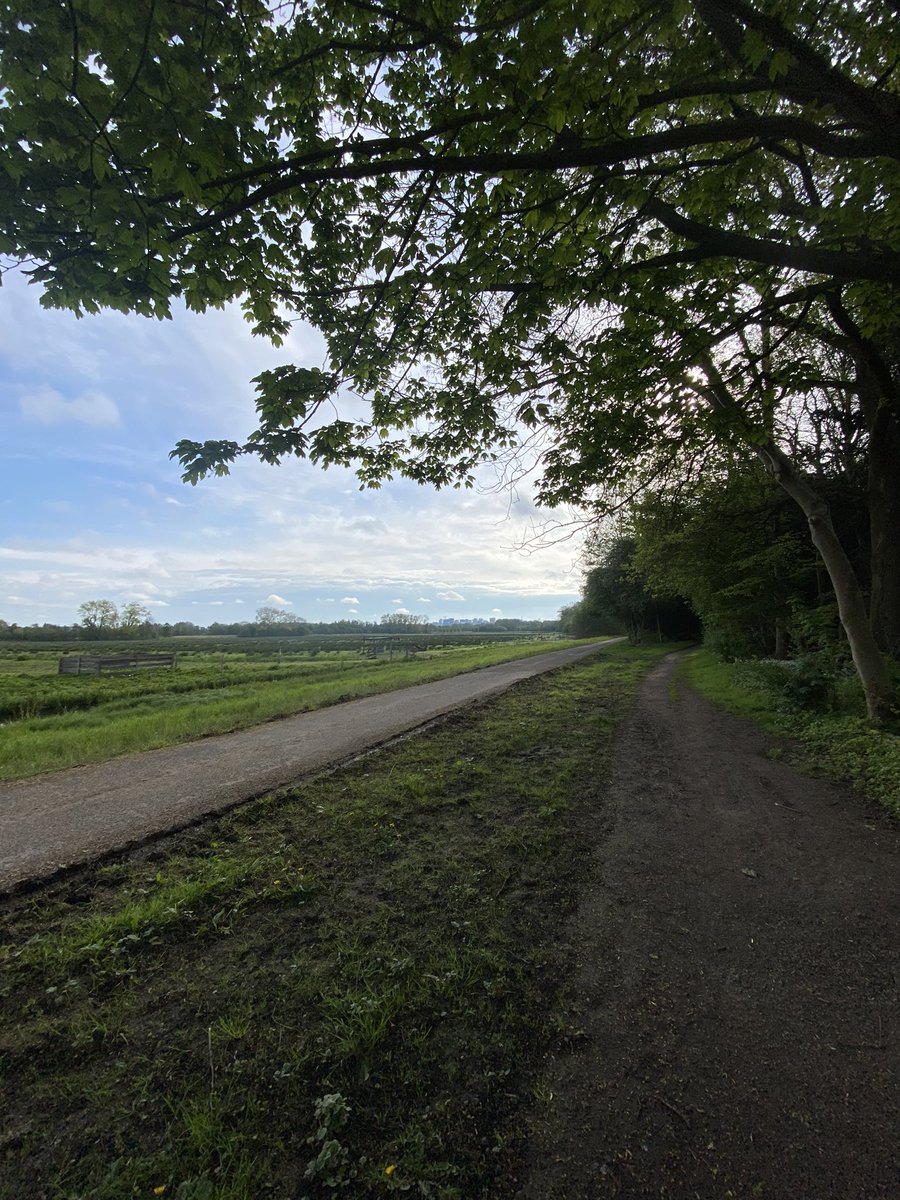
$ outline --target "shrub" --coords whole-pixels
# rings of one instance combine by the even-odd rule
[[[736,679],[744,686],[764,691],[784,710],[826,712],[835,709],[840,691],[843,708],[854,703],[858,689],[854,685],[847,655],[842,646],[831,644],[818,651],[790,660],[772,660],[742,661],[736,665]]]

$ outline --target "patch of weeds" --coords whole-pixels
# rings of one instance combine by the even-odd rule
[[[399,988],[394,987],[381,991],[351,991],[336,995],[324,995],[321,1000],[323,1012],[333,1040],[333,1048],[336,1055],[343,1059],[367,1056],[371,1053],[384,1037],[401,1006],[401,993]]]
[[[804,723],[798,732],[805,749],[839,778],[846,779],[866,794],[877,800],[896,817],[900,818],[900,735],[875,728],[862,718],[821,717]]]
[[[305,1179],[314,1180],[330,1188],[337,1188],[350,1180],[350,1157],[348,1149],[340,1142],[338,1135],[347,1123],[350,1115],[350,1107],[341,1093],[329,1093],[319,1098],[314,1105],[314,1131],[307,1140],[307,1144],[315,1153],[307,1165],[304,1174]]]

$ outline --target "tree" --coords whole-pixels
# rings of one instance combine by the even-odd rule
[[[256,624],[266,629],[273,628],[281,629],[305,624],[302,619],[297,617],[292,611],[278,608],[274,606],[263,606],[256,610]]]
[[[244,442],[181,442],[176,452],[192,482],[249,452],[273,463],[290,454],[355,465],[365,485],[399,472],[435,485],[471,483],[474,467],[541,426],[554,446],[540,494],[544,500],[584,499],[601,480],[637,488],[685,441],[701,450],[744,442],[802,509],[831,576],[873,718],[890,712],[892,691],[878,649],[900,643],[900,563],[894,533],[900,515],[899,221],[900,98],[894,85],[891,0],[855,5],[807,0],[665,0],[509,5],[493,0],[400,6],[346,0],[293,8],[214,0],[198,8],[167,0],[121,6],[106,0],[41,5],[24,20],[15,5],[0,7],[6,157],[0,187],[0,252],[31,262],[47,303],[91,310],[100,305],[164,316],[177,296],[195,309],[240,298],[256,331],[278,339],[295,316],[311,320],[325,335],[329,357],[321,369],[281,367],[256,378],[260,427]],[[778,410],[788,394],[772,381],[811,339],[837,347],[853,365],[844,385],[866,427],[873,556],[873,615],[817,494],[779,441]],[[369,418],[323,420],[327,400],[350,388],[368,400]]]
[[[429,622],[424,614],[415,614],[399,611],[394,612],[383,614],[380,619],[380,625],[403,630],[425,626]]]
[[[632,538],[618,537],[606,548],[598,562],[589,569],[585,582],[585,602],[590,611],[599,614],[606,614],[618,625],[623,628],[632,644],[638,644],[642,641],[646,623],[652,609],[653,599],[643,582],[632,569],[635,544]]]
[[[105,633],[113,632],[118,629],[120,619],[118,610],[113,601],[101,599],[85,602],[80,605],[78,610],[81,626],[93,636],[101,636]]]
[[[136,634],[142,625],[149,625],[152,621],[152,613],[146,606],[136,602],[129,602],[123,606],[119,614],[119,629],[130,635]]]
[[[701,620],[706,644],[728,657],[759,655],[787,656],[791,617],[796,608],[817,602],[815,560],[803,533],[799,512],[755,462],[734,463],[728,472],[693,486],[646,495],[632,513],[636,544],[631,562],[653,594],[685,596]]]

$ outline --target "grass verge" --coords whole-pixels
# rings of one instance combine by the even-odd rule
[[[571,641],[456,648],[393,662],[336,662],[312,675],[308,663],[298,667],[295,675],[270,680],[259,677],[223,688],[220,679],[185,692],[183,677],[171,676],[172,691],[160,691],[159,675],[144,677],[151,694],[116,697],[84,710],[69,711],[15,721],[0,729],[0,779],[18,779],[223,733],[351,699],[373,695],[520,658],[525,658],[574,645]],[[78,683],[79,679],[62,677],[61,684]]]
[[[0,1175],[10,1196],[51,1195],[57,1200],[112,1200],[159,1195],[185,1200],[293,1200],[339,1195],[354,1200],[402,1192],[444,1200],[510,1195],[521,1126],[549,1040],[568,1035],[554,1002],[560,982],[551,964],[558,933],[588,870],[588,852],[576,833],[579,806],[600,804],[611,736],[645,672],[663,650],[614,648],[597,659],[524,683],[493,702],[298,789],[283,801],[264,800],[5,905],[0,963],[0,1072],[7,1085],[0,1131]]]
[[[767,692],[742,682],[734,664],[723,662],[706,649],[689,654],[680,670],[694,687],[710,700],[735,713],[752,718],[772,732],[790,737],[798,742],[807,765],[814,764],[836,779],[850,783],[864,794],[878,802],[895,816],[900,818],[900,737],[896,733],[875,729],[861,716],[820,713],[784,712]]]

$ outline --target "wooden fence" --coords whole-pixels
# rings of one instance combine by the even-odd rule
[[[117,655],[85,655],[74,657],[64,657],[59,659],[58,674],[99,674],[105,671],[122,671],[142,669],[175,668],[177,664],[177,653],[130,653]]]

